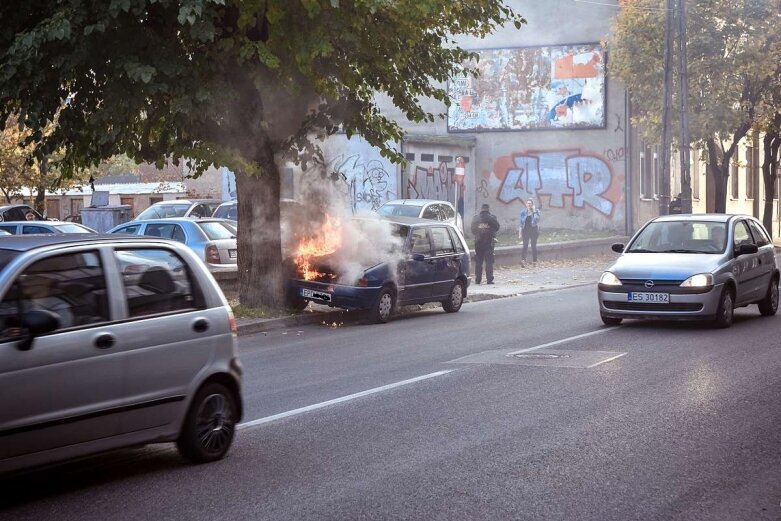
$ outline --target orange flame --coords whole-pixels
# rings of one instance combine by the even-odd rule
[[[298,245],[296,249],[294,262],[303,276],[304,280],[311,280],[324,275],[316,271],[312,265],[313,258],[334,253],[342,244],[342,225],[339,219],[326,215],[325,223],[317,230],[313,236],[303,239]]]

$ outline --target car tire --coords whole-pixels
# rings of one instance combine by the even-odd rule
[[[621,324],[623,319],[622,318],[610,317],[603,314],[600,314],[603,324],[607,326],[617,326]]]
[[[732,325],[734,316],[734,293],[732,289],[726,286],[722,292],[714,323],[717,328],[728,328]]]
[[[301,311],[305,309],[308,305],[309,301],[297,295],[292,291],[288,293],[286,300],[286,305],[288,309],[297,311]]]
[[[764,299],[758,302],[759,313],[764,316],[772,316],[776,314],[778,309],[779,294],[778,279],[774,277],[771,281],[767,294]]]
[[[234,437],[238,412],[237,401],[232,392],[222,384],[210,383],[201,388],[195,396],[188,411],[177,442],[177,446],[181,455],[186,459],[194,463],[205,463],[215,461],[223,458],[230,448]]]
[[[451,289],[450,296],[446,300],[442,301],[442,305],[445,312],[450,313],[454,313],[459,311],[463,303],[464,298],[463,283],[460,281],[456,281]]]
[[[395,306],[395,295],[391,288],[385,287],[381,291],[370,312],[370,321],[373,323],[387,323],[391,317]]]

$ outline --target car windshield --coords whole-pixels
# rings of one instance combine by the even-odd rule
[[[678,253],[715,254],[723,252],[726,246],[726,223],[722,222],[694,221],[660,221],[652,222],[641,231],[626,251],[630,253]]]
[[[231,239],[236,237],[236,230],[226,223],[215,221],[209,222],[199,222],[197,223],[210,240]]]
[[[396,216],[417,217],[420,212],[420,206],[410,205],[383,205],[377,210],[381,215],[390,216]]]
[[[238,208],[236,204],[231,204],[229,205],[225,205],[218,207],[214,213],[213,217],[217,218],[221,218],[234,220],[238,220]]]
[[[0,249],[0,272],[5,269],[6,266],[18,256],[20,252],[12,250],[6,250]]]
[[[72,224],[62,224],[56,227],[62,232],[65,233],[95,233],[94,231],[86,227],[76,224]]]
[[[163,218],[184,217],[189,207],[189,204],[155,204],[143,211],[137,218],[139,220]]]

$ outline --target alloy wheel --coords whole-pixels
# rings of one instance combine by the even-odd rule
[[[392,310],[393,304],[393,299],[391,293],[386,292],[381,295],[378,305],[379,316],[383,321],[387,320],[390,316]]]
[[[233,412],[230,403],[222,394],[211,394],[202,401],[198,411],[196,423],[196,433],[198,441],[206,452],[217,453],[224,450],[231,442],[234,427],[233,420]]]

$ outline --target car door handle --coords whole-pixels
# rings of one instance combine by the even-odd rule
[[[201,318],[194,321],[192,325],[193,330],[198,333],[203,333],[209,329],[209,322],[205,319]]]
[[[105,333],[99,335],[95,338],[94,343],[95,347],[101,349],[109,349],[115,345],[116,339],[112,334]]]

